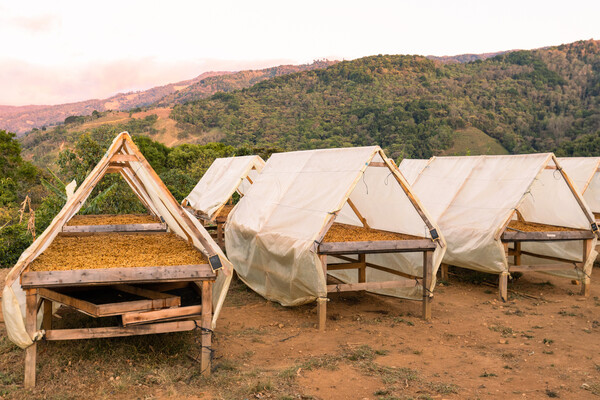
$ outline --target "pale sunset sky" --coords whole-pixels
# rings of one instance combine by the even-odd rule
[[[0,105],[54,104],[107,97],[119,92],[132,91],[192,78],[206,71],[254,69],[289,63],[309,63],[316,59],[351,59],[378,54],[454,55],[468,53],[482,53],[513,49],[529,49],[600,37],[600,1],[529,1],[525,0],[485,1],[351,1],[246,1],[129,1],[15,1],[0,0]]]

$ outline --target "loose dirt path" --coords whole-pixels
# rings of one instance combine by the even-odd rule
[[[540,300],[511,296],[509,303],[498,302],[495,288],[451,279],[450,285],[436,288],[432,322],[421,321],[419,303],[362,293],[333,295],[328,307],[327,333],[319,333],[315,327],[317,318],[313,305],[285,308],[263,299],[238,282],[233,284],[215,334],[215,371],[210,379],[200,378],[198,364],[192,360],[198,353],[197,334],[171,334],[134,338],[39,344],[38,387],[32,393],[21,389],[23,353],[7,341],[4,328],[0,334],[0,398],[104,398],[347,399],[600,399],[600,289],[592,284],[592,295],[586,300],[575,294],[579,288],[568,281],[539,274],[527,274],[510,287],[536,297]]]

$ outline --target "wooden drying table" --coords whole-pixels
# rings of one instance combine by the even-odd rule
[[[211,354],[212,289],[216,276],[203,254],[182,239],[171,233],[60,233],[42,255],[35,259],[21,276],[21,284],[26,293],[26,328],[31,335],[36,331],[36,317],[39,309],[43,307],[44,340],[66,340],[117,337],[148,334],[187,331],[198,329],[202,331],[202,351],[201,362],[202,374],[210,374]],[[121,316],[120,326],[72,329],[52,329],[52,306],[53,302],[61,303],[93,317]],[[35,384],[36,343],[26,349],[25,373],[26,381],[31,386]],[[202,302],[182,305],[181,297],[166,292],[171,290],[185,287],[193,289]]]
[[[414,236],[351,225],[333,223],[327,232],[322,242],[318,245],[317,252],[321,261],[323,271],[326,281],[328,271],[358,269],[358,283],[336,284],[327,285],[327,293],[336,292],[385,289],[407,287],[414,287],[417,283],[427,288],[430,283],[432,275],[432,253],[437,248],[437,243],[427,238]],[[383,266],[371,263],[366,261],[366,254],[391,253],[400,253],[403,252],[423,252],[423,276],[419,277],[411,275]],[[376,282],[366,282],[366,272],[367,268],[383,271],[407,279]],[[327,298],[318,298],[319,330],[325,330],[326,318],[326,306]],[[427,290],[423,290],[423,318],[429,319],[431,315],[430,297]],[[333,256],[346,262],[343,263],[327,263],[327,255]]]
[[[577,268],[583,271],[584,266],[589,257],[594,234],[591,230],[582,230],[523,221],[511,220],[502,234],[501,239],[507,259],[513,256],[513,264],[509,264],[509,272],[547,271],[570,270]],[[569,241],[578,240],[582,241],[582,262],[523,251],[521,247],[521,242],[546,242]],[[558,264],[521,265],[521,255],[561,262]],[[507,283],[508,273],[501,273],[499,283],[499,295],[501,300],[507,301]],[[582,282],[581,295],[589,296],[590,278],[584,274]],[[509,248],[509,243],[513,243],[513,247]]]

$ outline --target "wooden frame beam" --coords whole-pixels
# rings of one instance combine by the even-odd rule
[[[216,275],[207,263],[198,265],[161,266],[151,267],[112,268],[100,269],[74,270],[42,271],[29,271],[22,274],[21,284],[24,288],[99,285],[108,285],[126,283],[154,283],[158,281],[167,282],[215,279]]]
[[[338,284],[327,285],[327,292],[330,293],[351,291],[370,290],[387,289],[394,288],[413,287],[418,285],[422,283],[422,280],[418,280],[418,281],[406,279],[406,280],[387,281],[381,282],[368,282],[360,283]]]
[[[163,232],[167,231],[167,227],[166,223],[146,223],[142,224],[125,224],[103,225],[67,225],[63,226],[62,232],[70,233],[87,232]]]
[[[384,253],[407,252],[432,251],[436,249],[436,243],[429,239],[408,240],[388,241],[370,241],[348,242],[327,242],[321,243],[318,247],[318,254],[329,254],[333,255],[340,254],[365,254]]]
[[[172,321],[172,320],[177,319],[190,318],[197,319],[201,317],[202,309],[202,305],[196,305],[194,306],[178,307],[152,311],[127,313],[122,315],[122,322],[125,327],[133,325],[151,323]]]
[[[552,241],[575,240],[593,239],[594,235],[592,231],[553,231],[531,232],[512,231],[506,230],[501,236],[502,242],[531,241]]]
[[[571,270],[576,268],[575,264],[564,263],[562,264],[549,264],[527,265],[509,265],[509,272],[519,272],[548,271]]]
[[[365,228],[370,228],[366,220],[359,211],[349,197],[347,201],[347,202],[355,214],[361,222]]]

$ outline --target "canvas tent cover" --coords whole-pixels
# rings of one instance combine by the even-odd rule
[[[600,168],[600,157],[570,157],[568,158],[558,158],[559,162],[569,176],[574,182],[586,201],[592,212],[596,213],[600,213],[600,173],[597,168]]]
[[[522,155],[492,156],[433,157],[428,161],[412,185],[414,191],[437,223],[446,237],[447,248],[443,263],[491,273],[508,272],[508,263],[500,238],[501,231],[515,210],[519,210],[526,221],[559,226],[588,230],[593,217],[589,209],[578,204],[576,195],[572,192],[559,170],[544,168],[548,166],[557,166],[557,161],[552,153]],[[575,242],[532,243],[526,242],[522,244],[522,250],[575,260],[582,260],[582,242]],[[525,265],[548,264],[552,261],[523,256],[522,261]],[[574,269],[552,273],[558,275],[581,279],[580,272]],[[593,253],[585,270],[590,272],[594,256]],[[403,161],[399,167],[401,171],[412,165]]]
[[[236,212],[230,216],[225,231],[227,253],[241,279],[262,296],[286,306],[299,305],[327,295],[326,283],[317,253],[318,240],[324,235],[327,222],[337,213],[336,222],[358,225],[362,225],[346,202],[349,197],[372,228],[430,238],[428,227],[393,174],[410,190],[405,180],[379,147],[360,147],[280,153],[272,155],[252,186],[236,206]],[[366,260],[418,276],[422,273],[422,253],[397,253],[393,254],[368,254]],[[409,298],[421,298],[421,292],[420,287],[388,290],[384,293]],[[367,269],[367,281],[393,280],[399,278],[386,272]],[[346,282],[357,282],[357,277],[345,271],[331,271],[331,274]],[[438,269],[444,250],[442,239],[433,256],[434,272]],[[387,162],[386,167],[371,167],[370,162]]]
[[[245,195],[250,185],[248,177],[254,182],[257,176],[265,165],[265,163],[260,156],[253,155],[246,156],[223,158],[219,158],[215,160],[191,192],[184,200],[184,204],[201,213],[212,220],[220,209],[231,197],[237,191],[240,195]]]
[[[170,230],[184,239],[191,239],[193,245],[206,256],[218,254],[224,269],[219,275],[214,286],[213,301],[214,313],[212,322],[214,326],[227,292],[232,275],[232,266],[212,238],[195,218],[177,203],[136,147],[128,133],[124,132],[117,136],[99,163],[74,193],[69,196],[65,205],[48,227],[23,253],[7,276],[2,298],[2,309],[9,338],[22,348],[27,347],[37,338],[41,337],[41,331],[30,337],[26,331],[24,323],[25,307],[25,297],[19,282],[19,276],[29,264],[44,251],[61,231],[63,226],[79,211],[95,186],[110,166],[109,162],[113,156],[122,154],[136,155],[138,161],[129,161],[130,168],[123,168],[119,171],[140,199],[152,213],[163,218]]]
[[[425,167],[429,161],[428,159],[403,159],[399,167],[401,172],[410,185],[412,185],[421,172]]]

